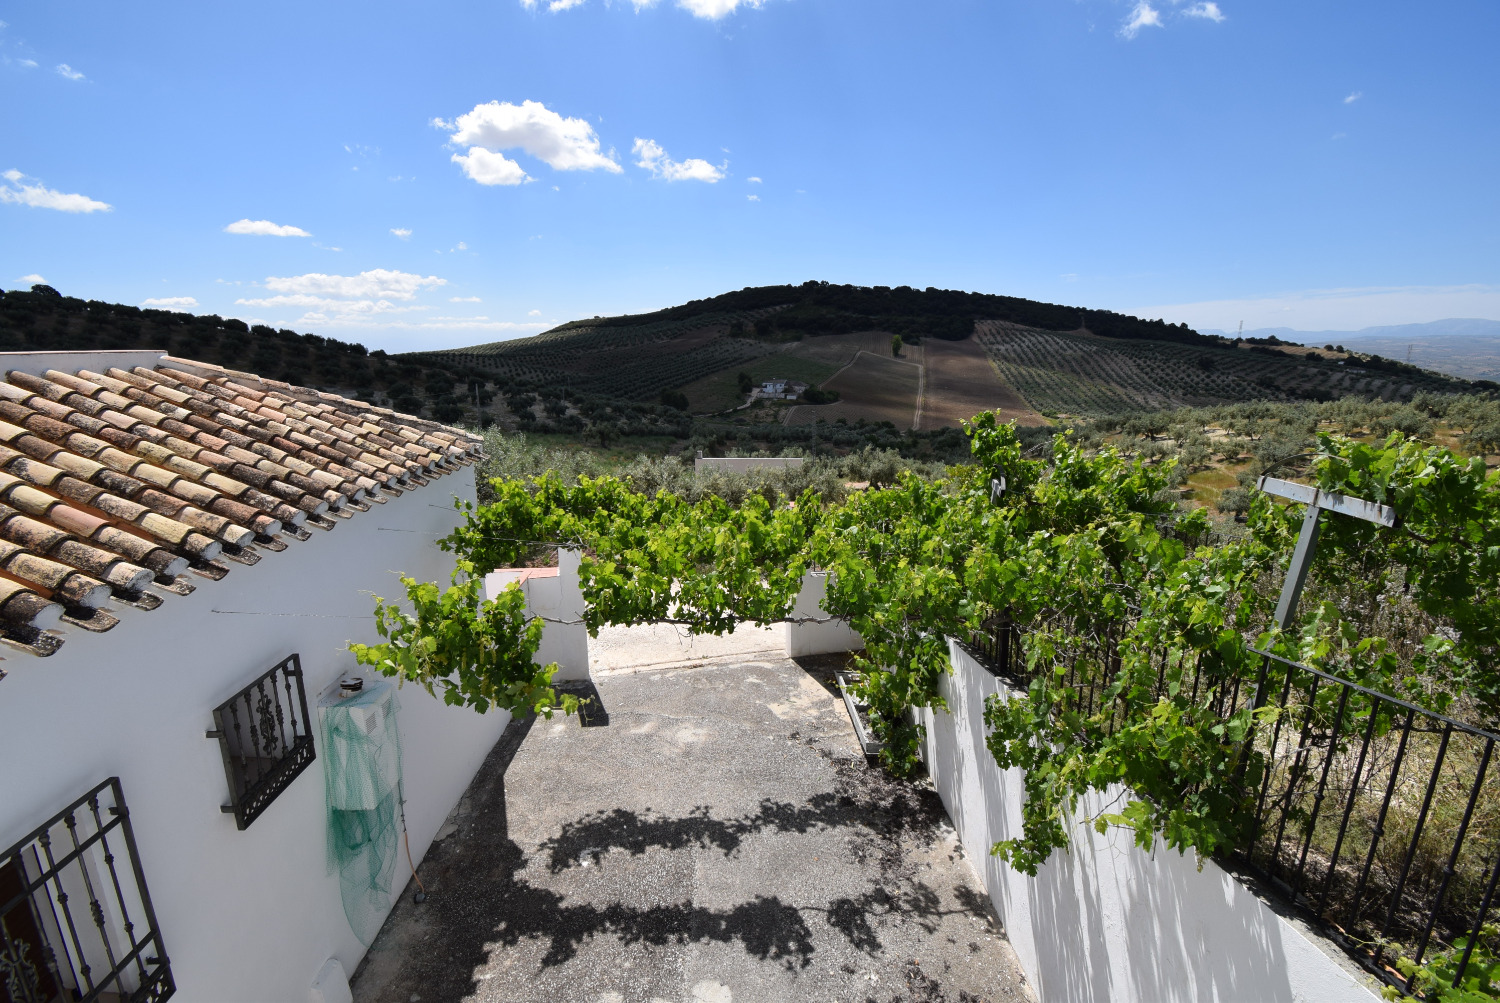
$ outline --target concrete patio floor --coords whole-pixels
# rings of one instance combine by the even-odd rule
[[[743,628],[731,637],[684,639],[669,627],[605,630],[591,645],[592,674],[609,723],[584,727],[577,718],[512,722],[418,869],[431,896],[416,906],[409,885],[352,981],[356,1003],[445,1003],[462,1000],[553,1003],[754,1003],[1028,1000],[1032,996],[937,797],[926,784],[897,783],[865,765],[832,682],[833,657],[795,662],[785,657],[781,628]]]

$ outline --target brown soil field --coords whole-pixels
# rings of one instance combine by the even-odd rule
[[[812,424],[821,419],[832,423],[841,417],[851,424],[862,418],[872,422],[890,421],[899,429],[911,428],[915,415],[921,367],[913,362],[895,359],[890,356],[890,336],[886,334],[884,355],[861,350],[851,363],[823,384],[823,388],[839,392],[841,399],[836,403],[825,405],[799,405],[789,410],[786,422],[789,426]],[[915,354],[913,345],[904,349],[908,359]]]
[[[1015,420],[1022,425],[1045,425],[1050,423],[1038,413],[1013,389],[1002,382],[979,342],[972,337],[962,341],[924,340],[926,372],[919,429],[928,430],[957,425],[983,411],[999,409],[1002,420]]]

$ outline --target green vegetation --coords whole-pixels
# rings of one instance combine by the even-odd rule
[[[622,326],[598,321],[571,322],[534,337],[439,352],[419,353],[422,359],[474,368],[500,383],[566,388],[587,395],[633,401],[653,401],[662,390],[683,388],[704,376],[736,367],[777,350],[777,345],[747,337],[734,337],[729,333],[733,324],[755,319],[751,313],[724,313]]]
[[[1408,399],[1418,393],[1455,393],[1473,390],[1470,383],[1382,359],[1353,356],[1346,360],[1328,359],[1314,353],[1294,356],[1270,346],[1234,347],[1231,343],[1194,345],[1146,341],[1108,341],[1084,334],[1048,332],[999,323],[981,323],[978,337],[1006,382],[1015,388],[1038,410],[1048,414],[1103,415],[1179,406],[1255,400],[1326,400],[1346,396]]]
[[[64,297],[51,287],[37,285],[30,291],[0,292],[0,351],[79,351],[151,349],[306,386],[337,392],[413,414],[427,413],[439,421],[452,422],[476,415],[473,403],[476,386],[484,405],[494,399],[491,390],[470,382],[464,370],[367,351],[364,345],[258,325],[251,327],[238,320],[149,309]]]
[[[800,285],[753,287],[647,314],[595,319],[579,326],[624,328],[678,322],[705,323],[705,318],[730,315],[744,324],[743,316],[755,316],[751,324],[761,338],[886,330],[919,338],[925,336],[961,340],[969,336],[974,319],[991,318],[1048,330],[1068,331],[1083,328],[1107,337],[1196,343],[1218,341],[1178,325],[1117,314],[1003,296],[926,288],[839,285],[811,280]]]
[[[920,768],[911,706],[943,706],[939,681],[949,668],[945,637],[965,638],[1000,621],[1015,625],[1029,684],[1023,693],[986,705],[989,746],[997,765],[1023,771],[1022,833],[994,850],[1026,874],[1069,843],[1070,823],[1086,796],[1122,783],[1133,795],[1087,819],[1098,827],[1123,826],[1141,844],[1211,854],[1273,836],[1246,834],[1262,778],[1283,777],[1288,798],[1311,798],[1306,782],[1285,781],[1289,764],[1271,756],[1265,736],[1282,711],[1221,695],[1282,687],[1282,673],[1250,650],[1261,646],[1372,688],[1493,728],[1500,710],[1500,474],[1443,446],[1372,428],[1417,422],[1416,431],[1478,444],[1495,402],[1473,398],[1424,398],[1413,404],[1372,402],[1228,407],[1216,415],[1255,445],[1342,421],[1359,439],[1319,428],[1312,454],[1275,456],[1278,471],[1311,479],[1321,488],[1392,505],[1400,521],[1394,530],[1329,518],[1297,622],[1282,634],[1267,629],[1302,512],[1257,493],[1238,524],[1180,504],[1174,492],[1183,458],[1150,449],[1161,431],[1192,431],[1150,415],[1133,434],[1091,426],[1057,435],[1038,460],[1013,428],[984,413],[968,427],[972,462],[944,471],[895,470],[886,485],[839,498],[802,481],[743,491],[702,490],[679,469],[658,481],[645,469],[622,476],[512,477],[491,482],[491,501],[467,512],[466,524],[444,543],[473,569],[513,564],[540,541],[581,547],[587,625],[674,622],[703,634],[785,619],[809,566],[831,571],[828,603],[866,639],[859,686],[892,773],[908,777]],[[492,616],[513,620],[489,633],[520,638],[522,614],[459,593],[464,612],[393,630],[389,669],[420,681],[446,679],[448,623]],[[1429,829],[1415,851],[1422,882],[1442,877],[1444,839],[1462,814],[1463,792],[1446,780],[1423,813]],[[1420,796],[1403,797],[1376,821],[1361,800],[1349,852],[1376,854],[1375,829],[1412,832]],[[471,690],[486,702],[511,691],[550,707],[531,687],[532,666],[517,660]],[[1492,776],[1468,829],[1474,846],[1490,847],[1500,835],[1500,782]],[[1470,911],[1483,891],[1489,862],[1470,855],[1449,887],[1449,908]],[[1333,715],[1331,688],[1315,703],[1289,711],[1315,747]],[[1383,756],[1401,729],[1358,699]],[[1417,735],[1405,749],[1416,762],[1430,762],[1435,738]],[[1365,892],[1389,891],[1392,862],[1381,859]],[[398,660],[417,643],[432,660],[413,669]],[[1308,823],[1306,837],[1324,854],[1329,833]],[[989,483],[1003,472],[1010,488],[997,502]],[[423,610],[441,608],[424,592]]]
[[[815,386],[832,376],[838,367],[825,362],[801,357],[787,352],[777,352],[754,359],[736,370],[727,369],[698,380],[683,388],[696,413],[724,411],[742,404],[753,387],[769,379],[782,377]]]

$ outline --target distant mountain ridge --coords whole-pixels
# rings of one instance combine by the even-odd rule
[[[1439,336],[1500,338],[1500,321],[1474,318],[1452,318],[1426,323],[1367,327],[1359,330],[1338,330],[1306,331],[1283,327],[1248,330],[1243,332],[1245,337],[1267,338],[1273,335],[1281,339],[1306,344],[1337,342],[1347,343],[1350,339],[1383,338],[1425,338]],[[1203,328],[1201,333],[1235,337],[1237,332]]]
[[[1362,352],[1410,362],[1414,365],[1464,379],[1500,381],[1500,321],[1474,318],[1451,318],[1427,323],[1368,327],[1357,331],[1303,331],[1287,328],[1267,328],[1244,332],[1245,337],[1263,338],[1273,336],[1283,340],[1312,346],[1339,345]]]

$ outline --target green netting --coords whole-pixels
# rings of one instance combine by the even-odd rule
[[[355,935],[366,945],[374,939],[390,906],[399,839],[398,821],[401,798],[401,747],[397,724],[395,687],[387,681],[370,682],[362,692],[322,709],[323,751],[328,827],[328,867],[339,872],[344,910]]]

